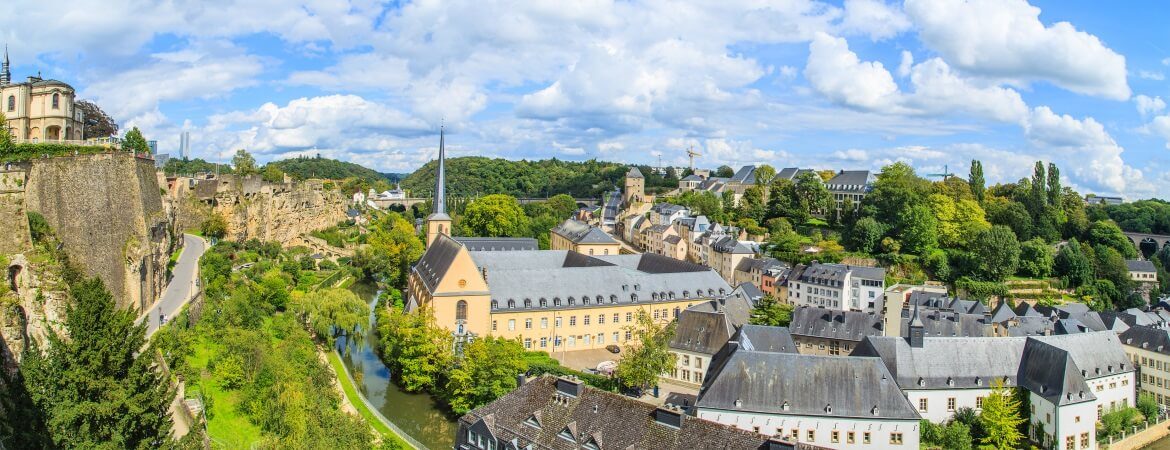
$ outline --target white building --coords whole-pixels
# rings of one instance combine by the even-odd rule
[[[820,356],[751,350],[732,340],[726,349],[719,354],[698,397],[695,414],[700,418],[768,435],[789,437],[802,443],[838,449],[917,449],[919,445],[919,416],[895,383],[894,378],[878,358]]]
[[[832,309],[869,312],[882,312],[884,304],[885,268],[866,267],[838,264],[822,264],[814,262],[810,265],[794,270],[800,273],[790,276],[788,298],[789,303],[800,306],[817,306]]]
[[[1116,335],[1111,332],[1094,332],[1064,335],[1032,337],[927,337],[911,323],[911,337],[868,337],[851,355],[860,357],[879,356],[894,376],[909,400],[922,417],[938,423],[950,419],[959,408],[970,407],[980,412],[983,399],[990,395],[992,382],[1000,382],[1009,387],[1018,386],[1029,391],[1031,409],[1029,437],[1043,448],[1096,449],[1095,425],[1101,415],[1115,408],[1134,406],[1135,372]]]

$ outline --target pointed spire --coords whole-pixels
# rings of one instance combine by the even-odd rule
[[[441,125],[440,134],[440,144],[436,181],[435,196],[433,202],[433,214],[446,214],[445,209],[445,126]]]
[[[912,317],[909,326],[912,327],[924,327],[923,323],[920,318],[919,313],[918,303],[916,301],[912,312]]]
[[[4,57],[3,61],[0,64],[0,85],[10,84],[11,82],[10,63],[8,53],[8,49],[7,44],[5,44]]]

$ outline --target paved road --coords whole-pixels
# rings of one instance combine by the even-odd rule
[[[151,336],[160,327],[159,316],[160,309],[168,321],[181,310],[195,292],[196,277],[199,259],[207,249],[207,243],[202,238],[188,234],[184,234],[184,246],[179,259],[172,273],[173,277],[163,294],[161,299],[144,312],[147,325],[147,337]],[[138,321],[142,322],[142,316]]]

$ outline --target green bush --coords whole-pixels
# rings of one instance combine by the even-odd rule
[[[28,217],[30,233],[33,240],[39,243],[47,236],[51,235],[51,228],[44,216],[36,212],[30,211],[27,213]]]
[[[35,159],[35,158],[81,154],[89,154],[106,153],[112,151],[111,147],[99,146],[86,146],[80,145],[47,142],[43,143],[24,143],[16,144],[8,149],[0,149],[0,160],[5,161],[21,161]]]

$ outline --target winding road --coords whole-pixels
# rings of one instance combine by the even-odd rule
[[[184,234],[184,246],[177,263],[172,272],[172,278],[159,301],[147,308],[139,319],[140,324],[145,318],[147,326],[147,335],[148,339],[160,326],[160,311],[168,321],[180,311],[196,292],[196,284],[199,259],[208,248],[207,241],[197,236],[189,234]]]

